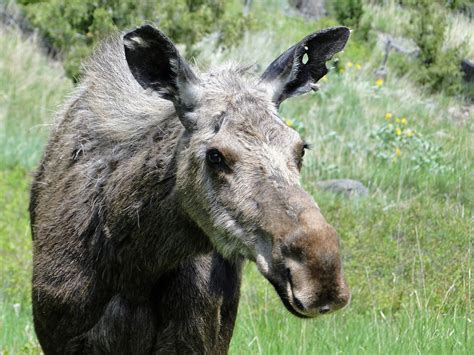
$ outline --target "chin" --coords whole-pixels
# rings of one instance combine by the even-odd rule
[[[287,299],[280,296],[281,299],[283,303],[289,312],[290,312],[294,315],[299,318],[306,319],[314,318],[317,316],[309,316],[301,313],[296,310],[295,309]]]
[[[306,319],[314,318],[318,315],[311,316],[301,313],[297,310],[294,307],[291,303],[289,299],[289,298],[293,296],[287,294],[285,287],[283,287],[276,282],[269,280],[271,284],[272,284],[280,298],[282,302],[288,311],[294,315],[299,318]]]

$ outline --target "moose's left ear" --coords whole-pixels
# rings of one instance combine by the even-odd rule
[[[273,61],[261,76],[262,80],[272,85],[273,91],[273,100],[278,107],[282,101],[290,97],[303,94],[312,90],[317,90],[316,82],[324,76],[328,71],[325,63],[332,58],[334,54],[341,51],[344,47],[350,35],[350,30],[346,27],[332,27],[314,33],[308,36],[290,48]]]
[[[191,68],[181,56],[175,46],[163,33],[149,25],[145,25],[129,32],[124,35],[123,40],[126,60],[132,74],[137,81],[143,88],[157,91],[162,98],[172,101],[176,109],[179,118],[186,128],[192,129],[194,124],[190,119],[186,112],[191,111],[199,98],[199,79],[194,73]]]

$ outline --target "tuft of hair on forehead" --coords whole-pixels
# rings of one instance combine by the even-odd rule
[[[115,35],[103,41],[85,65],[80,83],[71,98],[70,103],[79,101],[85,105],[88,112],[93,114],[83,115],[83,121],[89,128],[89,132],[95,132],[103,138],[117,143],[122,142],[129,144],[140,144],[146,134],[163,124],[165,120],[175,120],[179,124],[173,104],[169,101],[162,98],[157,91],[143,89],[131,73],[126,60],[121,36]],[[195,67],[192,67],[200,79],[200,84],[209,100],[231,97],[235,100],[235,105],[239,106],[239,100],[244,100],[248,103],[254,100],[272,106],[270,98],[260,80],[254,65],[244,65],[240,63],[232,62],[216,66],[203,73]],[[190,87],[186,95],[195,96],[194,87]],[[128,45],[142,45],[135,41]],[[242,111],[246,110],[248,105],[243,105]]]
[[[205,73],[201,74],[201,78],[206,90],[233,93],[239,92],[254,91],[258,87],[259,78],[254,69],[255,65],[244,65],[240,63],[233,62],[229,62],[222,65],[211,68]]]
[[[271,93],[266,85],[262,83],[259,76],[256,72],[253,65],[243,65],[239,63],[232,62],[212,68],[206,73],[202,74],[201,78],[203,87],[203,102],[209,102],[209,104],[215,104],[219,102],[225,106],[224,110],[238,112],[242,115],[253,116],[257,111],[264,112],[268,115],[277,116],[276,108],[271,99]]]

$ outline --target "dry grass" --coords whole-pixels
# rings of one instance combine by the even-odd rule
[[[42,145],[49,132],[48,125],[52,122],[57,106],[72,87],[71,83],[65,79],[61,64],[47,59],[38,46],[35,38],[24,38],[16,29],[0,27],[0,166],[14,165],[18,163],[32,168],[38,160]]]
[[[453,47],[464,46],[467,52],[467,57],[472,60],[474,60],[474,20],[470,19],[460,13],[455,15],[448,15],[448,28],[446,34],[445,46],[449,48],[449,47]]]

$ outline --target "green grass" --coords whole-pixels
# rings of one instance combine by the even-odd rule
[[[334,315],[314,320],[301,320],[289,315],[270,286],[260,283],[261,278],[253,265],[248,265],[243,290],[243,297],[240,308],[235,334],[232,342],[231,353],[240,354],[312,354],[316,353],[329,354],[410,354],[418,353],[429,354],[468,354],[473,345],[472,336],[469,332],[472,325],[461,309],[450,312],[437,311],[420,303],[417,293],[396,312],[383,311],[374,306],[369,306],[363,311],[351,306]],[[354,296],[353,303],[360,303],[357,292]]]
[[[34,334],[31,315],[30,285],[31,271],[31,238],[27,211],[28,201],[28,191],[30,178],[28,172],[22,168],[6,169],[0,170],[0,198],[2,202],[0,208],[0,351],[22,352],[28,349],[38,347]]]
[[[344,73],[331,72],[318,93],[291,100],[281,106],[282,117],[302,120],[305,129],[304,136],[313,146],[304,158],[303,183],[315,198],[327,219],[338,231],[341,238],[345,270],[353,295],[350,306],[336,314],[313,320],[297,319],[286,311],[272,288],[250,263],[246,268],[238,317],[230,353],[299,354],[319,353],[410,354],[468,354],[474,347],[472,333],[472,253],[474,184],[473,117],[463,122],[455,121],[448,108],[463,104],[453,98],[428,94],[413,84],[409,77],[389,76],[379,88],[375,84],[374,70],[380,64],[381,52],[353,42],[340,57],[340,67],[345,69]],[[33,41],[22,39],[17,33],[0,30],[0,205],[0,353],[36,353],[40,351],[32,327],[30,294],[31,242],[27,210],[30,173],[38,160],[56,109],[71,87],[58,64],[50,64],[39,52]],[[262,24],[257,33],[246,36],[239,47],[223,52],[214,52],[209,43],[203,42],[198,63],[221,62],[228,58],[239,58],[244,62],[256,62],[263,68],[277,54],[308,33],[332,21],[304,22],[301,18],[284,15],[275,7],[267,11],[257,9]],[[408,146],[400,146],[401,157],[382,160],[372,154],[379,148],[370,134],[386,123],[384,116],[388,112],[408,120],[407,127],[420,133],[425,141],[440,147],[442,169],[432,165],[416,170],[411,159],[416,153]],[[357,199],[350,199],[318,191],[315,186],[317,180],[343,177],[361,180],[369,189],[369,196]]]
[[[59,63],[51,63],[40,51],[34,39],[24,39],[18,32],[0,27],[0,110],[0,296],[0,352],[25,353],[38,348],[33,329],[31,315],[30,286],[31,270],[31,236],[27,210],[31,177],[31,172],[37,163],[54,117],[54,113],[68,91],[72,88],[72,84],[65,79]]]

